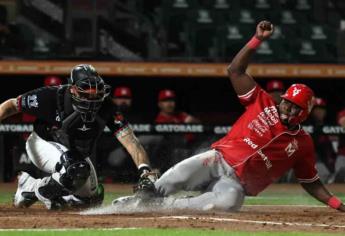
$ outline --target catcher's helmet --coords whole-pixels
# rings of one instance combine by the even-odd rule
[[[289,122],[289,124],[295,125],[299,124],[305,120],[308,116],[312,109],[314,104],[314,94],[312,90],[307,86],[303,84],[292,84],[287,90],[281,97],[286,100],[287,100],[295,104],[301,108],[301,110],[298,115],[292,118]]]
[[[55,76],[49,76],[45,78],[44,81],[44,86],[57,86],[62,84],[62,80],[59,77]]]
[[[72,69],[71,73],[71,77],[69,78],[69,82],[72,86],[72,101],[73,109],[81,114],[81,116],[84,122],[93,122],[99,109],[100,109],[105,98],[109,95],[110,87],[104,83],[103,79],[99,76],[95,69],[90,65],[78,65]]]

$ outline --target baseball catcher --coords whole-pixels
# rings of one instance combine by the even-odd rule
[[[109,95],[110,88],[91,65],[77,65],[71,71],[69,81],[67,85],[38,88],[4,102],[0,105],[0,121],[11,115],[21,112],[37,117],[34,128],[26,143],[26,149],[29,157],[36,167],[50,175],[41,179],[36,179],[23,171],[18,178],[18,187],[14,197],[14,207],[28,207],[39,200],[49,209],[57,209],[68,206],[77,207],[86,207],[101,204],[104,196],[104,191],[102,185],[98,183],[96,171],[89,157],[106,125],[114,135],[127,150],[137,166],[141,176],[140,181],[155,181],[153,174],[148,180],[147,174],[151,172],[147,155],[127,122],[111,102]]]

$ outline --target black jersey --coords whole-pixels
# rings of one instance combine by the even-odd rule
[[[117,112],[116,106],[107,97],[103,102],[102,106],[98,112],[96,119],[92,122],[83,122],[79,113],[73,110],[71,102],[71,94],[67,85],[56,87],[43,87],[28,92],[18,97],[17,102],[19,110],[30,115],[34,115],[37,119],[34,125],[34,131],[41,137],[48,141],[54,141],[62,144],[72,151],[76,151],[82,158],[90,155],[99,136],[107,126],[115,136],[122,130],[128,128],[128,123],[121,114]]]

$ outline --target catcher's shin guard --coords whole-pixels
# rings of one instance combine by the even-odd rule
[[[90,175],[90,166],[87,161],[83,159],[79,159],[75,156],[73,156],[71,152],[67,151],[61,155],[61,158],[60,163],[58,163],[56,167],[56,171],[59,171],[64,167],[66,171],[60,178],[59,181],[65,188],[72,192],[74,192],[85,184]]]
[[[38,199],[44,203],[48,210],[49,209],[53,209],[51,210],[63,208],[65,204],[65,202],[62,197],[70,194],[70,192],[50,176],[51,177],[47,177],[43,178],[41,182],[37,188],[35,188],[35,194]]]

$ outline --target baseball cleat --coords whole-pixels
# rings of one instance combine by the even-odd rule
[[[135,201],[140,201],[140,199],[135,195],[129,195],[131,196],[126,196],[120,197],[118,198],[113,200],[112,203],[113,206],[122,205],[137,202]]]
[[[25,172],[21,172],[18,176],[18,185],[17,190],[14,196],[13,204],[15,207],[22,208],[27,208],[29,207],[37,201],[38,201],[37,197],[35,196],[34,189],[35,184],[36,180],[27,173]]]
[[[164,201],[165,199],[161,197],[156,198],[156,197],[144,199],[137,195],[132,195],[128,196],[120,197],[112,201],[112,206],[116,207],[121,210],[146,210],[150,209],[151,211],[154,210],[161,210],[165,208]]]

